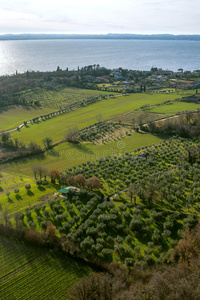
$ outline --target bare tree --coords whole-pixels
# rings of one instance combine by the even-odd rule
[[[7,208],[3,211],[3,215],[6,225],[7,226],[9,222],[9,220],[11,217],[9,214],[9,210],[8,212]]]
[[[103,119],[101,114],[97,115],[96,114],[96,118],[99,123],[102,122],[102,118]]]
[[[101,185],[101,183],[99,179],[100,178],[94,177],[90,177],[92,178],[88,178],[86,181],[86,185],[89,189],[93,190],[94,189],[100,189]]]
[[[52,145],[52,138],[48,137],[47,137],[43,139],[43,144],[45,148],[45,149],[49,149]]]
[[[134,184],[130,185],[127,191],[128,196],[130,199],[132,203],[132,199],[134,199],[134,205],[136,205],[136,196],[139,196],[141,191],[139,185],[137,184]]]
[[[85,181],[86,181],[84,176],[81,174],[79,174],[75,176],[74,179],[74,183],[79,186],[82,187],[84,187],[85,183]]]
[[[76,139],[75,136],[78,131],[78,127],[76,126],[73,127],[68,129],[67,133],[66,131],[65,137],[66,141],[71,142],[75,142]]]

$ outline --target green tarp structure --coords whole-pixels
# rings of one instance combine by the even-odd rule
[[[64,188],[58,191],[58,192],[62,193],[67,194],[69,190],[66,188]]]

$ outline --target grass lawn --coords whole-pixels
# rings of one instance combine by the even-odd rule
[[[124,113],[131,111],[144,105],[151,105],[163,102],[167,100],[173,100],[177,98],[177,93],[167,94],[153,94],[141,93],[139,94],[134,94],[127,96],[122,96],[111,99],[105,100],[86,107],[77,109],[77,110],[65,115],[60,116],[46,121],[42,121],[37,124],[31,124],[28,128],[24,128],[19,132],[13,132],[12,135],[13,138],[17,138],[21,141],[27,143],[33,140],[38,143],[42,144],[42,139],[46,137],[51,137],[53,141],[57,141],[63,139],[67,130],[71,127],[77,125],[79,130],[89,125],[94,124],[97,120],[96,116],[100,114],[102,115],[103,120],[105,120],[119,116]]]
[[[33,176],[32,169],[32,165],[42,165],[49,169],[55,168],[61,170],[63,170],[90,160],[93,161],[98,158],[118,153],[122,153],[126,151],[130,151],[130,152],[139,147],[155,144],[161,142],[163,138],[155,135],[135,133],[130,136],[128,136],[120,140],[111,142],[107,144],[98,145],[76,144],[64,143],[59,145],[55,147],[47,153],[33,156],[29,158],[22,159],[11,162],[3,165],[3,169],[10,172],[17,174],[24,174],[29,176]]]
[[[178,113],[178,112],[193,111],[198,110],[196,109],[200,108],[200,105],[196,103],[190,103],[179,101],[175,102],[169,103],[168,104],[160,106],[149,108],[145,109],[145,111],[156,113],[171,115]]]

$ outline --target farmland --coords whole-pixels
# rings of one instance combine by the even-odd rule
[[[42,154],[35,155],[30,158],[26,158],[17,160],[9,163],[4,164],[3,168],[7,171],[12,173],[33,176],[32,167],[34,165],[41,165],[47,168],[47,169],[51,169],[55,167],[61,170],[63,170],[74,166],[80,164],[89,160],[93,161],[98,158],[107,156],[111,154],[119,153],[123,153],[126,151],[131,151],[139,147],[155,144],[160,142],[163,137],[150,134],[132,133],[132,135],[116,141],[110,140],[109,143],[98,145],[79,144],[67,143],[62,143],[46,152]]]
[[[18,104],[1,107],[0,120],[1,131],[14,128],[27,121],[21,129],[0,136],[0,143],[2,154],[0,178],[0,224],[0,230],[5,227],[24,237],[29,230],[45,239],[40,248],[35,247],[34,240],[10,239],[0,235],[0,255],[2,269],[0,281],[0,288],[4,299],[26,299],[30,294],[32,299],[65,299],[68,291],[82,277],[92,272],[89,262],[108,270],[110,265],[124,268],[124,272],[141,268],[142,272],[150,267],[169,263],[174,249],[178,244],[184,231],[191,230],[197,225],[200,214],[199,200],[200,183],[199,103],[182,102],[180,98],[195,94],[193,90],[184,90],[178,92],[167,88],[154,91],[143,85],[143,72],[141,84],[137,84],[138,93],[127,94],[123,83],[121,83],[123,94],[103,92],[94,89],[101,87],[112,89],[112,84],[95,84],[94,78],[87,82],[84,78],[84,69],[71,81],[67,81],[68,72],[63,80],[62,71],[55,73],[51,83],[43,81],[39,87],[35,87],[38,79],[34,82],[34,87],[9,95],[9,103],[18,100]],[[67,186],[75,186],[80,188],[79,193],[69,189],[66,197],[57,191]],[[66,82],[88,88],[92,86],[93,90],[63,86]],[[169,122],[170,118],[165,122],[153,122],[176,115],[173,124]],[[48,240],[50,227],[53,238]],[[27,80],[39,75],[32,73]],[[50,144],[45,143],[44,138],[49,138]],[[174,127],[182,129],[175,132]]]
[[[103,157],[93,162],[91,160],[76,167],[70,168],[65,170],[66,175],[73,176],[83,174],[86,179],[95,176],[101,179],[102,185],[101,192],[110,195],[117,193],[113,200],[107,201],[94,192],[83,189],[78,195],[71,193],[67,198],[51,197],[43,205],[39,203],[21,210],[23,214],[23,225],[40,230],[45,230],[50,222],[57,228],[59,233],[63,235],[78,248],[78,253],[83,252],[86,257],[96,256],[101,260],[110,262],[114,261],[121,262],[128,266],[157,264],[167,261],[171,250],[178,242],[181,232],[188,226],[192,229],[197,223],[200,209],[199,204],[199,159],[190,164],[188,160],[188,147],[198,150],[198,143],[179,138],[172,138],[155,145],[138,148],[131,153],[127,152]],[[146,152],[149,154],[148,158],[142,158],[141,154]],[[128,188],[133,185],[132,197]]]
[[[98,91],[94,91],[72,88],[63,88],[56,91],[51,91],[43,89],[37,89],[23,92],[19,95],[19,99],[25,99],[27,104],[25,105],[10,105],[6,107],[0,108],[0,127],[1,131],[11,129],[17,127],[25,121],[28,121],[34,118],[54,112],[67,107],[76,103],[81,103],[88,100],[92,97],[98,97],[99,95]],[[108,96],[108,92],[101,92],[102,95]],[[34,101],[38,101],[38,105],[34,105]]]
[[[83,276],[87,275],[91,272],[91,268],[81,262],[77,263],[76,261],[65,256],[48,250],[23,244],[23,243],[0,236],[0,262],[1,266],[0,281],[1,299],[46,299],[66,299],[66,292],[73,284]]]
[[[0,109],[0,127],[1,131],[5,130],[9,130],[17,127],[22,124],[25,120],[29,120],[33,118],[41,115],[51,113],[49,112],[55,111],[51,108],[41,107],[41,108],[29,106],[14,105],[3,109],[4,108]]]
[[[87,126],[94,124],[97,120],[96,117],[101,114],[102,116],[102,121],[107,120],[112,118],[116,118],[123,114],[135,109],[137,109],[142,106],[150,104],[153,105],[158,104],[164,102],[168,100],[173,100],[177,99],[178,95],[177,93],[173,93],[168,95],[164,94],[161,95],[157,94],[135,94],[127,96],[123,96],[117,97],[113,99],[109,99],[103,100],[97,103],[92,104],[86,107],[80,108],[66,115],[62,115],[58,117],[50,119],[46,121],[40,121],[36,124],[30,124],[30,126],[19,131],[12,133],[12,138],[17,138],[25,143],[29,143],[30,138],[40,144],[42,143],[42,139],[48,136],[52,138],[54,142],[63,139],[67,130],[72,126],[77,125],[78,129],[80,130]]]
[[[11,174],[2,172],[0,179],[0,185],[1,211],[8,210],[12,217],[18,211],[19,211],[23,208],[32,206],[33,204],[37,204],[41,197],[47,194],[52,194],[56,192],[56,188],[49,184],[42,187],[36,185],[35,181],[31,178],[20,175]],[[26,191],[25,185],[30,183],[31,189]],[[3,222],[3,216],[1,213],[0,217],[0,221]],[[19,189],[19,192],[17,193],[14,192],[15,189]]]
[[[48,107],[55,110],[68,105],[71,104],[84,101],[93,96],[99,96],[99,92],[94,90],[89,90],[74,88],[68,88],[58,87],[60,88],[50,90],[48,89],[42,88],[38,88],[30,90],[25,91],[20,94],[19,99],[21,98],[25,98],[28,103],[32,102],[33,101],[38,101],[42,107]],[[107,92],[101,92],[101,94],[105,95],[109,95],[108,94]]]

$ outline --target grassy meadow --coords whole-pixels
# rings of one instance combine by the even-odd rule
[[[13,105],[5,108],[0,108],[0,131],[9,130],[17,127],[23,123],[25,121],[27,121],[35,117],[39,117],[41,115],[47,114],[56,110],[52,108],[41,107],[16,105]]]
[[[145,105],[153,105],[161,103],[168,100],[175,100],[179,96],[177,93],[165,94],[148,94],[145,93],[141,94],[134,94],[126,96],[121,96],[111,99],[103,100],[97,103],[90,105],[86,107],[80,108],[68,114],[59,116],[46,121],[41,121],[36,124],[31,124],[26,128],[22,128],[21,131],[11,133],[13,138],[17,138],[25,143],[27,143],[33,140],[42,145],[42,140],[46,137],[51,137],[54,142],[63,139],[67,130],[73,126],[77,126],[79,130],[80,130],[89,125],[94,124],[97,120],[97,115],[101,114],[103,121],[112,119],[117,118],[121,115]]]

